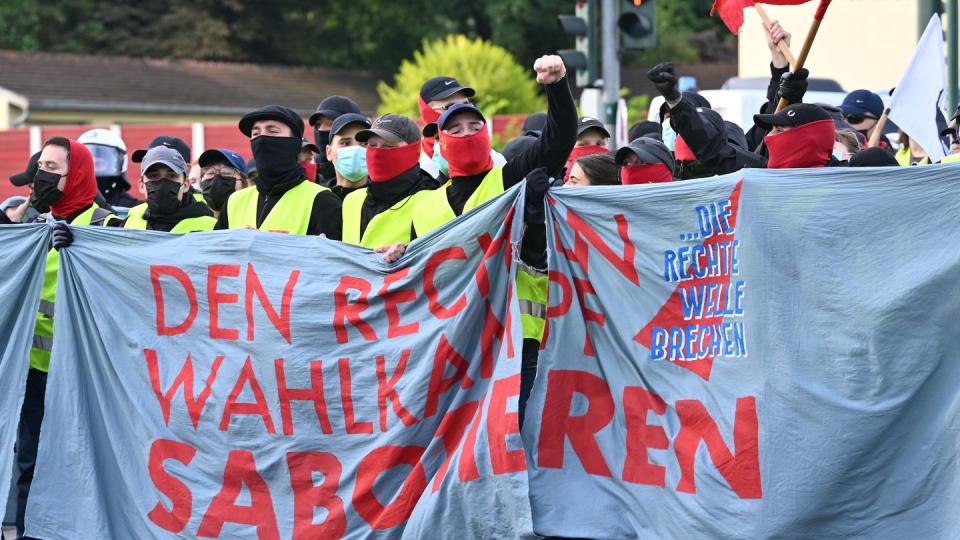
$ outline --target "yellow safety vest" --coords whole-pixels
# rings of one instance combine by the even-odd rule
[[[895,155],[895,157],[900,166],[911,166],[912,155],[908,146],[900,149]],[[925,165],[929,164],[929,157],[925,157],[915,165]]]
[[[319,193],[328,189],[305,179],[300,184],[285,192],[261,224],[257,228],[257,207],[259,192],[254,185],[232,193],[227,200],[228,229],[254,228],[263,231],[305,235],[307,231],[315,198]]]
[[[518,268],[516,279],[516,289],[519,305],[524,338],[541,341],[543,336],[546,323],[546,316],[548,296],[548,276],[545,272],[520,262]]]
[[[944,157],[939,163],[951,163],[960,162],[960,152],[955,152]]]
[[[30,367],[45,372],[49,370],[50,357],[53,343],[53,320],[56,297],[57,277],[59,266],[59,255],[55,249],[50,249],[46,257],[46,264],[40,303],[36,319],[32,344],[30,352]],[[100,208],[94,203],[91,207],[73,220],[72,225],[103,225],[106,221],[117,217],[111,213]]]
[[[198,216],[196,217],[183,219],[174,226],[170,232],[180,234],[195,232],[209,231],[213,230],[217,220],[211,216]],[[147,230],[148,226],[148,222],[142,217],[147,208],[147,204],[143,203],[130,209],[126,220],[124,224],[124,229],[139,230]]]
[[[402,199],[386,210],[373,217],[368,223],[361,236],[360,232],[363,206],[368,192],[367,188],[361,188],[347,195],[342,205],[343,229],[343,242],[371,248],[375,248],[397,243],[409,243],[411,239],[411,228],[413,220],[414,209],[418,202],[430,194],[430,190],[422,190]]]
[[[423,236],[457,217],[447,199],[446,190],[452,183],[452,179],[439,189],[427,192],[429,194],[419,201],[414,209],[413,224],[418,237]],[[480,184],[464,205],[463,214],[504,193],[502,172],[502,168],[496,167],[489,171]]]

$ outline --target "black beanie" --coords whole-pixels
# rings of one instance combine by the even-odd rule
[[[849,167],[876,167],[899,166],[899,164],[894,156],[884,149],[875,147],[861,150],[857,152],[849,159]]]

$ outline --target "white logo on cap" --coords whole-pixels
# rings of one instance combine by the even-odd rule
[[[796,115],[796,111],[790,110],[792,111],[787,111],[787,116],[792,117]]]
[[[865,101],[861,99],[857,99],[856,102],[856,103],[860,104],[865,103]]]
[[[446,81],[444,84],[448,86],[454,82],[453,80],[449,81]]]

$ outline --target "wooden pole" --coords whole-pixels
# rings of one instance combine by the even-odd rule
[[[777,45],[782,54],[784,55],[791,66],[796,63],[796,59],[786,42],[784,40],[780,40]],[[765,27],[769,30],[771,26],[772,22],[762,5],[758,4],[754,4],[754,7],[762,20]]]
[[[823,18],[831,0],[821,0],[820,4],[814,18],[796,63],[792,68],[794,73],[804,67],[806,60],[816,36]],[[776,112],[778,112],[789,104],[785,99],[781,98],[777,107]]]
[[[874,128],[867,145],[868,148],[872,148],[877,146],[888,118],[889,109],[885,109]]]

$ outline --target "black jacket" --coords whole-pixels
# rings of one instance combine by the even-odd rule
[[[306,234],[311,235],[325,234],[328,239],[340,240],[342,236],[341,201],[332,191],[326,190],[317,194],[314,200]],[[257,226],[259,227],[273,208],[286,192],[304,182],[309,180],[302,179],[275,186],[267,192],[261,191],[261,185],[257,184],[258,195],[257,212]],[[228,229],[228,205],[224,204],[215,227],[216,230]]]
[[[685,162],[678,165],[677,177],[684,179],[706,177],[734,172],[743,168],[762,168],[766,166],[766,160],[744,147],[742,132],[738,133],[725,124],[721,116],[708,108],[698,112],[697,108],[684,97],[677,105],[670,110],[670,123],[679,136],[683,137],[684,141],[698,158],[694,163]]]

